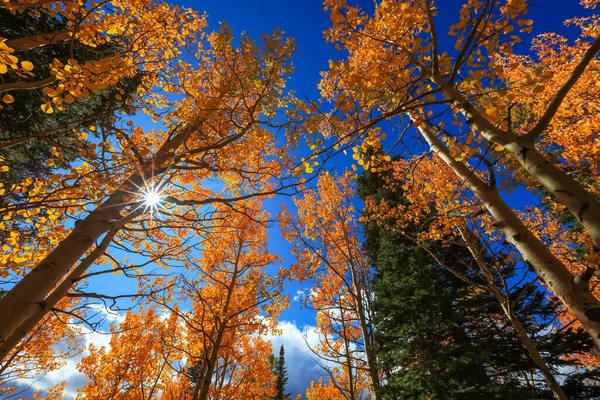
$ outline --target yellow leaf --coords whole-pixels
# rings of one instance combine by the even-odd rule
[[[545,79],[552,79],[554,75],[555,74],[551,71],[546,71],[542,73],[542,77]]]
[[[2,74],[6,73],[8,69],[6,65],[2,63],[0,63],[0,74]]]
[[[92,125],[88,128],[92,131],[95,131],[96,129],[97,128],[93,125]]]
[[[496,147],[495,145],[495,150],[498,151],[502,151],[504,150],[504,146],[498,145]]]
[[[9,94],[7,94],[2,97],[2,101],[6,103],[6,104],[10,104],[14,102],[14,98]]]
[[[43,89],[43,92],[49,96],[53,97],[57,95],[58,94],[56,90],[55,90],[51,88],[47,87]]]
[[[53,109],[50,105],[51,104],[43,104],[42,103],[41,108],[45,113],[49,114],[53,113],[54,110]]]
[[[52,166],[56,165],[55,164],[55,161],[53,159],[49,159],[47,160],[46,161],[46,165],[51,167]]]
[[[21,64],[22,68],[28,71],[32,71],[34,67],[33,63],[32,63],[28,61],[22,61]]]
[[[492,115],[496,113],[497,109],[496,107],[492,106],[491,106],[485,110],[487,115]]]

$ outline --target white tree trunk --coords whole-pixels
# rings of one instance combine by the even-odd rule
[[[502,146],[515,156],[517,160],[530,175],[558,199],[585,228],[593,239],[597,252],[600,247],[600,202],[579,184],[550,162],[536,149],[534,143],[525,138],[521,138],[513,133],[499,129],[486,120],[463,95],[452,85],[439,76],[434,76],[431,80],[443,90],[447,97],[451,99],[465,117],[470,125],[479,131],[488,141]]]
[[[597,350],[600,349],[600,302],[589,290],[588,283],[575,278],[561,261],[557,259],[523,223],[515,213],[503,200],[495,187],[490,187],[474,174],[465,164],[454,159],[446,148],[431,130],[421,125],[417,128],[430,146],[431,150],[444,161],[465,184],[481,201],[483,205],[494,218],[506,237],[507,241],[513,244],[521,254],[524,260],[550,289],[574,315],[591,337]]]
[[[89,214],[86,218],[78,222],[66,238],[0,300],[0,346],[18,329],[21,324],[40,310],[46,308],[44,301],[55,286],[64,278],[77,262],[100,237],[121,222],[122,217],[121,212],[130,209],[131,203],[127,201],[132,196],[127,192],[136,191],[138,187],[142,187],[145,179],[151,176],[158,176],[166,170],[175,150],[181,146],[189,134],[195,130],[196,123],[183,129],[170,140],[164,144],[147,167],[140,172],[132,175],[96,209]]]

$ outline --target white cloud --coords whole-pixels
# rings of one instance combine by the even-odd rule
[[[305,291],[303,290],[297,290],[295,295],[293,296],[293,300],[297,302],[303,301],[306,296]]]
[[[319,342],[319,336],[316,332],[314,326],[307,325],[299,329],[295,322],[281,321],[277,325],[282,335],[269,335],[264,338],[271,342],[274,354],[278,355],[280,346],[284,344],[286,365],[288,376],[287,390],[292,393],[292,399],[298,394],[304,395],[312,380],[316,380],[325,375],[323,369],[316,363],[317,356],[313,354],[309,347],[315,348]],[[87,378],[77,370],[77,365],[83,356],[88,355],[87,351],[75,358],[67,360],[65,366],[57,370],[42,376],[37,376],[33,382],[29,380],[21,382],[21,388],[31,385],[32,389],[45,389],[64,381],[68,382],[63,396],[64,400],[71,400],[75,398],[78,388],[82,388],[87,383]],[[109,350],[111,334],[86,330],[84,334],[85,347],[92,343],[98,348],[104,346]],[[123,317],[119,315],[112,315],[107,313],[106,318],[112,321],[121,322]]]
[[[83,357],[89,354],[87,350],[90,344],[94,344],[95,347],[99,348],[103,346],[108,350],[110,346],[111,333],[99,331],[93,331],[85,327],[81,329],[84,342],[84,351],[76,357],[66,360],[65,365],[59,369],[43,375],[39,375],[32,379],[24,379],[18,382],[20,387],[24,387],[31,386],[31,389],[46,389],[66,380],[67,385],[63,395],[63,399],[68,400],[74,399],[77,394],[77,389],[82,387],[87,383],[87,378],[77,370],[77,366]],[[125,316],[100,306],[93,305],[89,307],[96,309],[99,317],[103,319],[108,323],[114,323],[119,324],[124,320]],[[56,350],[60,351],[60,344]]]
[[[310,301],[312,297],[318,294],[316,290],[314,288],[310,288],[308,289],[301,289],[296,291],[296,293],[293,297],[294,301],[303,303],[307,301]]]
[[[294,399],[297,394],[303,394],[310,385],[311,380],[317,381],[319,377],[324,376],[324,370],[316,363],[317,356],[310,350],[309,346],[315,348],[319,342],[319,336],[316,332],[314,326],[305,326],[300,330],[295,322],[285,321],[280,321],[278,325],[281,335],[274,335],[268,336],[264,339],[271,341],[274,355],[278,355],[281,344],[283,344],[285,351],[285,358],[288,377],[287,391],[291,392]],[[319,363],[324,363],[320,359]]]

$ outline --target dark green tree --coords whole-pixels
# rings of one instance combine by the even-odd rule
[[[517,399],[552,398],[537,369],[508,323],[497,300],[488,292],[474,289],[453,275],[431,257],[429,252],[435,254],[436,258],[466,276],[475,279],[471,256],[463,246],[429,243],[426,250],[408,239],[407,230],[403,235],[385,227],[394,224],[393,220],[381,223],[369,222],[364,224],[365,248],[375,269],[373,287],[375,299],[376,350],[381,369],[385,375],[382,395],[384,399]],[[590,344],[583,333],[565,329],[553,333],[551,328],[556,317],[557,304],[547,300],[544,292],[534,284],[524,285],[514,287],[512,299],[514,310],[551,367],[558,375],[560,366],[573,371],[573,364],[563,359],[563,355],[579,351],[590,351]],[[383,173],[365,172],[359,179],[359,195],[363,200],[370,196],[376,203],[385,200],[388,204],[401,206],[407,203],[398,185],[389,185]],[[574,372],[567,375],[564,389],[571,398],[600,398],[595,374]],[[506,269],[503,273],[508,280],[523,272],[517,265],[506,262]],[[414,233],[423,227],[413,226]]]
[[[140,84],[140,76],[121,80],[118,87],[109,87],[66,105],[64,110],[57,110],[47,115],[40,107],[44,99],[43,87],[11,90],[1,93],[0,97],[7,93],[15,100],[11,103],[0,102],[0,166],[9,167],[0,174],[0,210],[9,204],[21,204],[26,193],[21,190],[12,190],[13,185],[21,183],[26,187],[39,178],[44,178],[60,170],[68,170],[71,164],[76,163],[81,149],[85,149],[90,141],[97,140],[118,128],[116,124],[119,115],[132,113],[135,109],[127,104]],[[72,57],[82,63],[101,58],[120,51],[116,45],[109,44],[91,48],[71,39],[67,40],[63,38],[51,44],[14,49],[20,60],[33,62],[31,82],[41,81],[51,76],[49,64],[56,59],[64,63]],[[8,41],[59,32],[67,32],[67,23],[59,17],[51,16],[43,11],[32,13],[12,13],[0,6],[0,36]],[[21,230],[24,218],[14,214],[6,224],[6,229],[0,232],[0,239],[5,237],[11,230]],[[15,83],[20,77],[8,73],[1,75],[0,85]],[[34,240],[36,231],[20,237],[20,241]],[[46,215],[44,210],[32,218],[34,223]],[[89,136],[87,140],[74,133],[83,132]],[[36,225],[27,223],[30,228]],[[49,158],[56,162],[49,163]]]
[[[279,356],[269,355],[268,362],[270,368],[272,373],[276,376],[275,386],[276,390],[276,394],[270,399],[274,400],[288,400],[291,393],[286,393],[285,388],[288,380],[287,369],[285,365],[285,352],[283,344],[280,347]]]
[[[126,101],[134,92],[140,82],[138,78],[123,80],[118,88],[106,88],[66,106],[64,111],[55,111],[51,114],[44,113],[40,107],[44,98],[43,87],[27,89],[14,89],[7,92],[15,99],[11,104],[1,103],[0,116],[0,155],[3,159],[1,164],[9,167],[8,171],[0,174],[0,181],[6,189],[28,177],[35,178],[45,176],[58,168],[65,168],[77,155],[74,131],[82,129],[87,130],[90,125],[108,127],[113,125],[114,117],[121,112],[129,112],[134,111],[126,106]],[[115,45],[108,44],[92,48],[81,44],[75,40],[56,40],[56,43],[31,48],[15,49],[20,60],[30,61],[35,65],[30,81],[42,81],[51,75],[49,64],[56,58],[65,64],[69,58],[75,58],[81,63],[102,58],[120,51]],[[67,23],[58,17],[50,16],[42,11],[35,13],[12,13],[0,6],[0,37],[11,40],[58,32],[66,32]],[[46,160],[52,157],[52,147],[60,151],[62,162],[50,167],[46,164]],[[3,74],[0,84],[9,84],[20,79],[17,75]]]

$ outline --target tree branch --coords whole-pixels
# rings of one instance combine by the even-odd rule
[[[555,115],[562,103],[564,99],[574,85],[579,79],[587,67],[594,58],[600,49],[600,35],[586,52],[567,80],[563,85],[556,93],[553,97],[551,102],[544,114],[530,131],[523,136],[526,141],[534,142],[548,126],[550,122]]]

